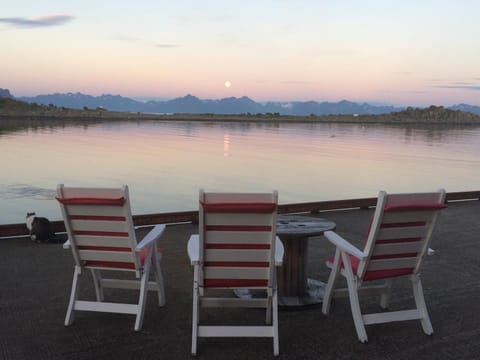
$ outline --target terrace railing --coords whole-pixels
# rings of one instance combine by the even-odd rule
[[[378,198],[360,198],[356,199],[337,200],[313,202],[288,204],[280,204],[278,207],[278,214],[311,213],[317,213],[327,211],[349,209],[367,209],[375,206]],[[198,211],[184,211],[180,212],[175,212],[139,215],[134,215],[133,218],[135,226],[148,226],[158,224],[163,224],[186,223],[190,222],[194,223],[198,223]],[[0,238],[17,237],[29,235],[28,229],[26,228],[25,223],[19,223],[17,224],[8,224],[0,225]],[[473,200],[480,200],[480,191],[466,191],[464,192],[453,192],[447,193],[446,202]],[[63,221],[52,221],[52,225],[56,233],[64,233],[65,229]]]

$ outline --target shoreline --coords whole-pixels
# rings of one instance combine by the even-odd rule
[[[174,113],[162,114],[135,112],[112,111],[102,108],[91,109],[87,108],[81,109],[74,109],[49,105],[32,104],[5,98],[0,98],[0,120],[8,119],[21,120],[54,120],[73,121],[77,120],[112,121],[124,120],[181,121],[210,122],[269,123],[306,123],[310,124],[319,123],[373,124],[445,124],[480,125],[480,115],[469,112],[448,109],[442,106],[431,106],[427,108],[417,108],[409,107],[402,111],[380,114],[339,114],[319,115],[315,114],[305,115],[282,115],[278,113],[259,113],[223,114],[203,113],[199,114],[185,113]]]
[[[62,121],[66,122],[75,121],[168,121],[214,123],[259,123],[274,124],[278,123],[303,124],[323,124],[334,123],[353,124],[416,125],[471,125],[476,126],[480,125],[480,116],[469,113],[462,113],[461,116],[446,118],[433,117],[429,118],[416,118],[397,113],[377,115],[320,115],[300,116],[269,114],[246,115],[214,114],[153,114],[87,110],[70,110],[59,112],[14,112],[0,113],[0,121],[10,120],[27,121]]]

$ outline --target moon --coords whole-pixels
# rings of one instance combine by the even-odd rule
[[[230,81],[228,80],[226,81],[225,81],[224,85],[226,88],[230,88],[232,85]]]

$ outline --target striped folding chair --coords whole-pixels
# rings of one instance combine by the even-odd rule
[[[194,269],[193,295],[192,338],[192,355],[197,353],[197,338],[202,337],[273,337],[273,351],[276,356],[279,352],[278,327],[278,304],[276,274],[276,266],[282,265],[283,245],[276,235],[277,192],[267,193],[207,193],[200,190],[199,219],[199,234],[192,235],[188,243],[188,254]],[[200,311],[202,307],[266,308],[265,325],[209,325],[200,323]],[[214,289],[251,290],[265,295],[240,297],[236,297],[234,292],[228,291],[219,296]]]
[[[88,311],[130,314],[136,315],[134,330],[139,331],[142,326],[145,306],[148,290],[156,290],[159,306],[163,306],[165,302],[164,284],[160,264],[160,254],[157,248],[157,241],[165,229],[165,225],[156,225],[138,244],[133,223],[127,186],[116,188],[88,188],[66,187],[61,183],[57,188],[57,199],[60,204],[68,237],[64,247],[71,249],[74,258],[75,268],[70,299],[64,326],[72,325],[75,311]],[[104,288],[134,289],[139,291],[138,303],[130,304],[104,301]],[[92,275],[96,296],[96,301],[79,300],[80,284],[80,276],[88,269]],[[131,279],[119,275],[118,271],[135,273],[135,277]],[[155,275],[155,281],[149,281],[151,267]],[[111,278],[102,277],[107,272]]]
[[[340,296],[348,291],[353,319],[359,340],[364,343],[368,341],[365,325],[380,323],[419,319],[425,333],[431,335],[433,331],[424,298],[423,290],[419,275],[419,270],[423,259],[427,253],[433,230],[440,210],[445,208],[445,192],[443,189],[436,192],[426,193],[390,194],[380,191],[375,211],[363,251],[358,249],[333,231],[323,233],[336,247],[335,257],[327,260],[327,266],[332,269],[329,278],[322,307],[323,314],[329,314],[333,295]],[[359,301],[359,295],[365,293],[380,293],[380,307],[387,309],[389,305],[392,281],[401,277],[407,277],[411,280],[416,307],[412,309],[393,311],[383,311],[378,313],[362,314]],[[348,289],[335,289],[336,279],[341,274],[346,278]],[[372,284],[374,280],[381,281]]]

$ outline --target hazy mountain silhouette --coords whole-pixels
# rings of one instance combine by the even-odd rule
[[[480,115],[480,106],[476,106],[465,104],[458,104],[450,107],[449,108],[453,110],[457,110],[474,113]]]
[[[109,95],[93,96],[80,93],[54,93],[56,94],[40,95],[32,97],[18,97],[17,100],[33,103],[78,109],[87,108],[91,109],[100,108],[116,111],[155,113],[227,114],[242,114],[275,113],[283,115],[299,115],[303,116],[314,115],[359,114],[384,114],[403,110],[404,107],[373,105],[366,103],[358,103],[345,100],[337,102],[296,101],[292,102],[273,102],[259,103],[245,96],[239,98],[231,97],[216,100],[208,99],[200,99],[190,94],[170,100],[160,101],[139,101],[118,95]],[[480,107],[464,104],[460,104],[449,107],[454,110],[460,110],[480,114]],[[0,96],[7,97],[12,97],[9,91],[5,89],[0,89]]]
[[[13,98],[13,97],[8,89],[6,89],[0,88],[0,98]]]
[[[202,100],[190,94],[182,97],[164,101],[151,101],[143,102],[116,95],[109,95],[93,96],[80,93],[57,93],[46,95],[40,95],[32,97],[18,97],[17,99],[25,102],[59,106],[78,109],[87,108],[103,108],[114,111],[142,112],[153,113],[193,113],[202,114],[206,113],[219,114],[235,114],[278,113],[284,115],[308,115],[313,114],[317,115],[338,114],[378,114],[401,110],[392,106],[374,106],[366,103],[360,104],[344,100],[337,103],[308,101],[304,102],[276,102],[258,103],[245,96],[239,98],[231,97],[214,100]]]

